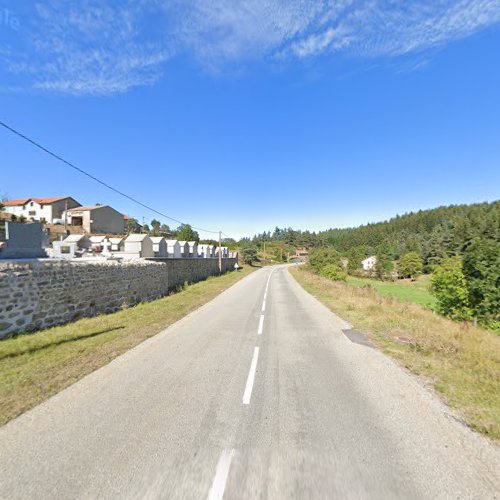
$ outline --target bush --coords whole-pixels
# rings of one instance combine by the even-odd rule
[[[472,310],[470,305],[467,284],[462,268],[462,260],[458,257],[452,257],[444,260],[441,265],[437,266],[431,278],[431,290],[438,302],[437,308],[440,313],[455,320],[470,320],[472,317]]]
[[[329,264],[325,266],[320,270],[320,275],[326,278],[336,281],[346,281],[347,277],[347,273],[342,267],[337,264]]]
[[[409,252],[403,255],[399,263],[398,270],[400,275],[404,278],[408,277],[413,279],[417,276],[422,273],[423,269],[423,264],[419,252]]]
[[[342,268],[341,255],[334,248],[328,247],[323,247],[314,250],[310,252],[309,258],[309,262],[316,272],[321,273],[321,270],[326,266],[330,264],[334,264],[341,268]]]
[[[252,265],[253,261],[258,261],[257,253],[257,249],[254,247],[250,246],[242,249],[242,254],[244,263],[247,264]]]

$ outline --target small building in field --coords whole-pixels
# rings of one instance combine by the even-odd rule
[[[189,251],[189,258],[198,258],[198,243],[195,241],[190,241],[189,243],[188,241]]]
[[[151,238],[146,234],[131,234],[125,239],[124,250],[122,257],[127,259],[138,258],[149,258],[154,257],[153,246]]]
[[[168,258],[181,258],[181,251],[179,241],[175,240],[165,240],[167,245],[167,254]]]
[[[95,252],[100,252],[103,250],[105,242],[107,241],[106,236],[102,235],[92,235],[89,237],[91,244],[91,250]]]
[[[181,256],[181,258],[189,258],[189,245],[187,241],[179,241],[180,250]]]
[[[377,261],[377,257],[375,256],[371,256],[361,261],[363,262],[362,263],[362,267],[364,271],[370,271],[374,269]]]
[[[124,251],[124,244],[125,238],[121,237],[110,237],[109,240],[111,246],[110,248],[111,252],[120,252]]]
[[[124,215],[107,205],[94,205],[92,206],[81,206],[68,210],[66,215],[68,223],[73,226],[81,226],[86,233],[96,233],[119,234],[123,234],[125,225]]]
[[[16,217],[24,217],[32,220],[50,224],[57,223],[63,223],[63,215],[65,210],[74,208],[80,206],[80,203],[68,196],[64,197],[36,198],[27,198],[3,201],[4,211]]]
[[[87,235],[83,234],[71,234],[64,239],[64,243],[76,243],[76,250],[84,252],[91,249],[92,243],[90,239]]]
[[[169,257],[168,256],[168,247],[165,238],[161,237],[155,237],[151,237],[151,238],[153,245],[153,247],[154,257],[165,258]]]

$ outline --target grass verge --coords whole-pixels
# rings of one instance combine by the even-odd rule
[[[148,338],[157,334],[173,323],[212,299],[235,283],[257,269],[246,266],[237,273],[229,273],[187,286],[179,292],[152,302],[142,303],[128,309],[111,314],[82,319],[70,324],[59,326],[33,333],[20,335],[0,341],[0,425],[40,403]]]
[[[290,269],[292,274],[303,288],[356,328],[370,335],[371,340],[385,352],[395,358],[412,372],[425,378],[444,398],[449,405],[458,410],[465,422],[474,429],[495,439],[500,439],[500,337],[486,330],[446,319],[421,306],[382,296],[370,288],[361,288],[323,278],[306,269]]]

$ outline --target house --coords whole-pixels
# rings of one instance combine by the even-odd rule
[[[149,258],[154,257],[153,247],[153,243],[151,239],[148,235],[144,234],[130,234],[125,240],[124,246],[124,250],[121,254],[123,258],[129,259],[138,258]]]
[[[70,243],[75,243],[76,249],[83,252],[87,251],[92,248],[92,243],[90,239],[87,235],[83,234],[71,234],[62,241],[67,244]]]
[[[153,247],[154,257],[167,258],[168,256],[168,249],[167,244],[165,238],[161,237],[151,237],[152,243],[153,243]]]
[[[189,256],[189,245],[187,241],[179,241],[180,250],[181,256],[181,258],[188,258]]]
[[[68,196],[64,197],[38,198],[27,198],[5,201],[1,203],[4,205],[4,211],[9,214],[19,217],[23,217],[44,223],[63,223],[63,215],[66,209],[71,209],[80,206],[80,203]]]
[[[195,241],[190,241],[189,243],[188,241],[189,251],[189,258],[198,258],[198,243]]]
[[[122,237],[110,237],[109,240],[111,246],[110,250],[113,252],[120,252],[124,251],[124,240],[126,240]]]
[[[168,258],[180,258],[181,256],[181,251],[179,242],[176,240],[165,240],[167,245],[167,254]]]
[[[362,259],[362,264],[363,270],[368,271],[369,271],[373,270],[375,266],[377,261],[377,257],[375,256],[371,256],[367,258],[363,260]]]
[[[125,225],[124,215],[107,205],[94,205],[92,206],[80,206],[67,211],[67,220],[69,225],[76,226],[81,226],[86,233],[96,233],[123,234]]]
[[[5,229],[0,234],[0,259],[9,258],[7,259],[18,258],[30,258],[47,257],[44,247],[46,237],[43,230],[42,224],[38,223],[19,223],[8,221],[5,224]]]

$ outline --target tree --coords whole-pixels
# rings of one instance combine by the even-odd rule
[[[258,261],[257,252],[257,248],[252,246],[249,246],[242,249],[242,253],[243,259],[246,264],[252,265],[252,263]]]
[[[170,234],[171,232],[171,231],[170,227],[166,224],[161,224],[160,228],[160,232],[164,234]]]
[[[422,261],[419,253],[415,252],[409,252],[403,255],[399,263],[398,269],[400,276],[404,277],[404,278],[408,277],[412,279],[415,279],[417,275],[421,274],[423,269]]]
[[[463,273],[462,266],[462,262],[460,257],[450,257],[443,260],[442,264],[437,266],[431,278],[431,290],[437,300],[438,304],[437,308],[439,313],[456,320],[470,320],[472,317],[472,311],[469,300],[469,293],[467,287],[467,282]]]
[[[152,233],[154,236],[159,236],[160,234],[160,230],[161,222],[156,219],[154,219],[151,221]]]
[[[191,226],[192,225],[186,224],[182,224],[176,231],[177,235],[177,239],[181,241],[199,241],[199,236],[198,232],[194,231]]]
[[[312,250],[309,255],[309,264],[314,268],[316,272],[320,272],[322,268],[329,264],[334,264],[342,268],[342,258],[341,254],[331,247],[323,247],[316,249]]]
[[[126,231],[129,233],[135,233],[139,231],[139,226],[138,221],[134,218],[129,218],[127,219],[126,220]]]
[[[346,281],[347,277],[347,273],[342,267],[337,264],[328,264],[320,270],[320,275],[326,278],[336,281]]]
[[[463,263],[463,273],[466,281],[470,303],[475,317],[483,324],[497,328],[500,327],[500,242],[493,240],[488,240],[476,238],[471,243],[464,254]]]

